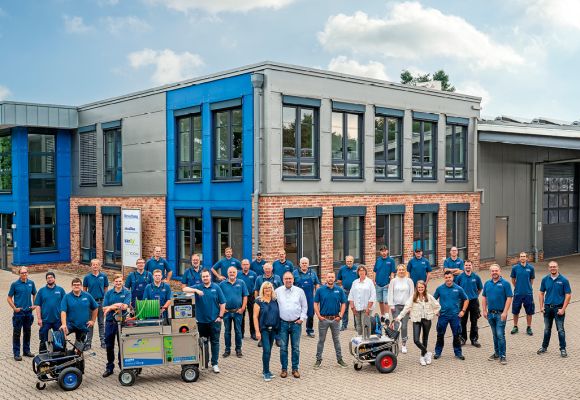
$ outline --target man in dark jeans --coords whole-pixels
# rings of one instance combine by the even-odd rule
[[[241,280],[245,283],[248,290],[247,305],[242,316],[242,323],[241,327],[242,331],[242,339],[245,334],[245,322],[246,310],[249,316],[249,329],[252,340],[257,340],[255,332],[255,328],[253,322],[253,315],[254,303],[255,299],[254,292],[255,283],[257,279],[257,274],[250,269],[250,263],[248,259],[243,259],[241,263],[242,267],[242,270],[237,272],[237,279]]]
[[[468,298],[469,302],[467,309],[461,320],[461,344],[465,345],[467,338],[467,323],[469,318],[471,322],[469,337],[472,345],[478,348],[482,346],[478,341],[478,330],[477,321],[481,314],[479,300],[478,298],[482,291],[483,287],[481,278],[473,270],[473,263],[469,260],[465,260],[464,265],[464,272],[459,275],[456,282],[459,286],[463,288]]]
[[[31,327],[33,323],[33,316],[32,311],[37,307],[33,305],[37,293],[34,282],[28,279],[28,269],[22,266],[19,270],[19,279],[13,282],[10,287],[7,298],[8,303],[14,312],[12,319],[13,323],[13,353],[15,361],[21,361],[20,349],[21,343],[20,344],[21,333],[23,333],[23,340],[22,344],[23,350],[23,355],[27,357],[34,357],[30,350]]]
[[[543,278],[541,282],[539,298],[540,309],[544,314],[544,336],[541,348],[536,352],[539,354],[546,353],[549,344],[553,322],[555,321],[558,334],[561,357],[567,357],[565,336],[564,323],[566,309],[571,299],[571,287],[568,279],[559,273],[559,267],[557,261],[550,261],[548,265],[550,273]]]

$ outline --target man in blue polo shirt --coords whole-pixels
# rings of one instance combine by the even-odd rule
[[[450,248],[450,257],[446,258],[443,263],[444,271],[451,271],[454,276],[454,282],[458,283],[457,282],[458,277],[463,272],[464,268],[464,262],[458,255],[458,248],[454,246]]]
[[[7,298],[8,303],[13,310],[13,315],[12,319],[13,325],[13,353],[15,361],[21,361],[20,350],[20,341],[21,333],[23,333],[23,355],[27,357],[34,357],[30,350],[30,345],[31,327],[33,323],[33,316],[32,311],[35,307],[33,304],[37,293],[34,282],[28,279],[28,269],[22,266],[19,270],[19,279],[13,282],[10,287]]]
[[[512,266],[511,275],[510,275],[514,289],[513,305],[512,309],[514,326],[511,331],[511,334],[518,334],[518,323],[519,313],[523,304],[526,313],[527,327],[526,333],[532,337],[533,333],[531,326],[532,322],[532,317],[535,312],[535,306],[533,296],[533,282],[535,278],[535,273],[534,266],[526,261],[529,259],[525,252],[521,252],[519,256],[520,262]]]
[[[83,282],[83,290],[91,295],[98,304],[98,325],[100,342],[102,348],[106,348],[105,339],[103,309],[102,305],[105,293],[108,289],[109,284],[107,275],[101,271],[101,261],[98,259],[91,259],[91,272],[84,277]],[[92,338],[94,329],[92,325],[89,329],[87,340],[88,344],[87,349],[90,349],[92,345]]]
[[[46,352],[46,342],[48,339],[49,330],[57,331],[60,327],[61,323],[60,318],[60,306],[62,299],[66,293],[62,287],[56,285],[55,273],[50,271],[45,274],[46,282],[46,286],[41,288],[38,292],[34,302],[37,307],[36,310],[39,328],[39,352]]]
[[[434,294],[434,298],[439,300],[441,306],[440,315],[438,319],[436,328],[437,332],[437,340],[435,350],[434,358],[438,359],[441,355],[444,344],[444,337],[448,324],[450,325],[453,337],[453,346],[455,357],[462,360],[466,360],[462,353],[460,337],[460,318],[462,318],[469,304],[467,296],[464,290],[459,286],[453,282],[453,273],[449,271],[444,273],[445,283],[438,287]]]
[[[143,298],[146,300],[159,300],[160,308],[160,314],[163,319],[167,318],[167,310],[169,307],[171,302],[172,292],[170,285],[167,283],[162,281],[162,271],[158,269],[153,272],[153,283],[147,285],[145,289]]]
[[[250,268],[257,276],[264,274],[263,265],[267,262],[263,258],[261,250],[256,253],[256,258],[253,262],[252,260]]]
[[[161,247],[155,245],[153,255],[147,262],[145,266],[145,270],[153,274],[154,271],[158,269],[162,271],[162,274],[164,282],[169,283],[171,279],[172,275],[172,270],[167,261],[167,260],[161,257]]]
[[[153,282],[153,278],[152,273],[145,270],[145,261],[142,257],[136,260],[136,265],[137,269],[129,273],[126,278],[125,287],[131,291],[132,298],[131,299],[131,304],[134,308],[135,304],[135,301],[143,299],[145,287],[149,284]]]
[[[249,328],[251,337],[253,340],[257,340],[255,333],[255,327],[253,323],[253,312],[255,299],[254,294],[254,290],[257,277],[256,273],[251,270],[250,262],[247,258],[241,261],[242,266],[242,270],[237,272],[237,279],[242,280],[246,285],[248,292],[247,301],[247,305],[242,316],[242,321],[241,328],[242,338],[244,338],[245,332],[245,316],[247,310],[249,317]]]
[[[118,324],[115,318],[115,313],[120,313],[121,317],[126,314],[131,302],[131,292],[123,286],[123,276],[117,273],[114,277],[114,289],[107,291],[103,302],[104,310],[106,317],[105,336],[107,359],[106,369],[102,376],[105,378],[113,374],[115,357],[114,350],[118,335]],[[119,348],[118,359],[119,368],[121,369],[120,350]]]
[[[214,281],[218,283],[226,279],[227,272],[230,266],[234,266],[237,270],[241,270],[241,264],[239,260],[233,257],[233,249],[230,247],[226,247],[224,251],[225,257],[215,263],[211,270],[214,276]]]
[[[303,256],[300,260],[300,267],[294,271],[294,285],[303,289],[307,300],[308,307],[306,325],[306,335],[314,339],[313,316],[314,318],[314,294],[321,284],[316,273],[309,265],[309,259]]]
[[[211,349],[211,363],[214,374],[220,372],[218,365],[221,325],[225,312],[226,300],[222,290],[218,284],[211,282],[210,272],[205,269],[202,273],[202,284],[198,285],[193,288],[188,287],[184,288],[185,292],[195,293],[195,308],[198,327],[200,337],[206,338],[210,341]]]
[[[291,261],[286,258],[286,251],[283,249],[279,251],[279,259],[272,264],[273,268],[273,273],[279,277],[281,282],[285,272],[289,272],[293,273],[295,269],[294,265]]]
[[[381,316],[381,321],[384,321],[385,317],[388,317],[389,308],[387,300],[388,294],[388,286],[392,277],[393,277],[396,271],[396,264],[393,258],[389,257],[389,251],[387,247],[382,245],[379,250],[380,255],[375,262],[374,271],[374,277],[376,293],[376,299],[379,304]]]
[[[97,317],[99,305],[90,294],[82,290],[83,287],[80,278],[74,278],[71,283],[72,287],[72,291],[66,294],[63,298],[60,305],[61,313],[61,329],[66,336],[70,333],[75,333],[76,346],[78,347],[82,344],[85,344],[83,349],[87,350],[90,345],[88,341],[87,336],[90,328],[94,326]]]
[[[191,266],[184,273],[181,279],[181,284],[182,288],[185,287],[192,287],[202,283],[201,272],[205,269],[201,265],[201,259],[199,255],[194,253],[191,257]]]
[[[571,287],[568,279],[559,273],[559,267],[557,261],[551,261],[548,263],[549,273],[541,280],[539,299],[540,309],[544,316],[544,335],[541,348],[536,352],[539,354],[545,353],[549,345],[553,322],[555,319],[559,343],[561,357],[567,357],[565,333],[564,327],[565,311],[571,299]]]
[[[226,300],[226,311],[223,318],[224,326],[224,340],[225,350],[222,356],[225,358],[229,357],[231,350],[231,333],[232,321],[234,326],[235,340],[235,351],[238,358],[242,358],[242,331],[241,333],[242,318],[247,305],[248,290],[245,284],[241,279],[237,279],[238,270],[234,266],[230,266],[227,272],[229,278],[219,284]]]
[[[506,354],[506,349],[505,328],[509,309],[512,303],[513,294],[510,283],[501,276],[501,270],[499,264],[492,264],[490,268],[491,279],[486,282],[483,287],[482,298],[482,314],[488,321],[492,332],[494,345],[494,353],[487,359],[491,361],[499,359],[502,365],[507,365]]]
[[[346,310],[348,301],[345,293],[343,289],[335,285],[335,273],[332,271],[326,274],[326,284],[317,289],[314,298],[314,310],[316,315],[319,320],[318,328],[319,332],[319,338],[317,346],[316,361],[313,368],[317,369],[321,366],[323,349],[328,329],[330,329],[337,359],[337,363],[342,367],[349,367],[342,358],[340,339],[340,322]]]
[[[347,297],[350,292],[353,283],[358,277],[357,271],[357,267],[354,263],[354,257],[349,255],[345,259],[345,265],[341,266],[336,277],[337,284],[341,285]],[[348,305],[345,309],[344,314],[342,318],[342,322],[341,331],[346,330],[348,326],[348,311],[349,309]]]
[[[257,277],[254,289],[254,296],[257,297],[259,293],[261,287],[264,282],[269,282],[273,284],[274,290],[282,285],[282,281],[278,276],[273,273],[273,267],[269,262],[263,265],[264,270],[264,274]]]
[[[466,293],[469,303],[466,311],[461,319],[461,342],[463,346],[467,340],[467,322],[469,318],[471,322],[469,337],[472,345],[478,348],[482,346],[478,341],[478,329],[477,322],[480,315],[480,306],[478,298],[483,288],[482,281],[480,277],[473,270],[473,264],[471,260],[466,260],[464,264],[464,272],[457,277],[456,283],[463,288]]]
[[[414,257],[407,263],[407,270],[409,274],[415,285],[419,280],[423,280],[427,285],[430,278],[430,274],[432,270],[430,263],[427,259],[423,257],[423,252],[421,248],[416,248]]]

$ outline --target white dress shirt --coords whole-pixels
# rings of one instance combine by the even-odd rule
[[[306,322],[308,309],[307,300],[304,291],[300,287],[293,286],[289,289],[284,286],[281,286],[275,290],[279,308],[280,318],[284,321],[289,322],[293,322],[299,319]]]
[[[348,301],[353,301],[354,305],[356,311],[363,311],[367,309],[369,302],[375,303],[376,299],[376,295],[375,286],[372,280],[367,277],[361,283],[360,279],[357,279],[353,282],[352,287],[348,296]]]

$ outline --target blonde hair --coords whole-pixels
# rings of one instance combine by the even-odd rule
[[[115,274],[114,273],[113,281],[115,281],[117,279],[123,279],[123,275],[121,274],[117,274],[119,273]]]
[[[275,300],[276,299],[276,295],[273,284],[270,282],[266,281],[265,283],[264,281],[259,290],[259,294],[258,298],[261,300],[263,297],[264,289],[269,287],[270,289],[271,287],[271,296],[272,300]]]
[[[398,264],[396,268],[396,274],[398,274],[398,272],[399,268],[403,268],[403,269],[405,272],[405,276],[408,277],[409,277],[410,274],[409,274],[407,270],[407,266],[406,265],[401,263],[402,264]]]

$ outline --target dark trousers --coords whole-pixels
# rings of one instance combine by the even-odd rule
[[[118,326],[117,322],[113,321],[106,321],[105,328],[105,340],[107,359],[106,370],[112,372],[114,369],[115,354],[114,353],[115,343],[117,342],[118,334]],[[118,354],[118,361],[119,369],[121,369],[120,348]]]
[[[211,348],[211,366],[218,365],[219,354],[220,348],[220,344],[221,322],[214,322],[216,321],[208,323],[198,323],[198,328],[200,337],[204,337],[209,339],[210,344]]]
[[[566,345],[564,325],[565,315],[557,315],[558,311],[562,306],[552,307],[546,305],[544,313],[544,334],[542,346],[543,348],[547,349],[549,345],[553,323],[555,320],[559,342],[560,350],[566,349]]]
[[[450,325],[453,337],[453,346],[454,354],[457,356],[461,355],[462,353],[460,338],[460,318],[456,315],[450,316],[444,315],[440,315],[437,324],[436,328],[437,332],[437,340],[435,348],[435,354],[440,355],[444,346],[444,338],[446,331],[448,325]]]
[[[31,327],[33,323],[34,319],[32,312],[21,312],[23,311],[16,313],[15,312],[12,318],[13,326],[13,352],[14,356],[20,356],[20,350],[21,344],[20,340],[23,335],[22,345],[24,354],[30,353],[30,349]]]
[[[76,348],[84,351],[90,349],[90,343],[87,339],[89,331],[86,327],[79,328],[75,327],[68,327],[69,334],[75,333],[75,346]]]
[[[263,374],[270,373],[270,366],[271,352],[277,331],[269,330],[265,328],[261,330],[262,340],[262,344],[263,344],[262,348],[263,354],[262,353]]]
[[[420,322],[413,322],[413,336],[415,345],[421,350],[421,356],[425,356],[427,352],[428,340],[429,334],[431,327],[432,321],[423,318]]]
[[[61,323],[60,321],[54,322],[45,322],[43,321],[42,325],[39,330],[39,352],[44,352],[48,349],[46,347],[46,343],[48,340],[48,334],[50,329],[56,331],[60,329]]]
[[[465,313],[461,319],[461,337],[463,341],[467,341],[467,324],[469,318],[471,323],[470,325],[469,338],[472,343],[478,340],[478,330],[477,321],[480,316],[480,306],[478,298],[469,300],[468,308]]]
[[[247,305],[246,309],[243,314],[242,319],[242,324],[241,328],[242,334],[243,338],[245,334],[246,317],[246,313],[248,314],[250,335],[253,337],[255,336],[255,329],[253,321],[255,299],[253,293],[247,297]]]
[[[314,316],[308,316],[306,322],[306,333],[309,334],[314,334],[314,330],[313,326],[314,320]]]
[[[348,303],[347,303],[342,319],[342,323],[341,327],[343,330],[348,328],[349,311],[350,307]],[[344,290],[347,297],[347,299],[350,291],[348,290]]]

